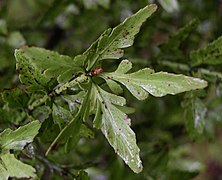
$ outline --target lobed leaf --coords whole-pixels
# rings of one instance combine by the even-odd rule
[[[17,62],[16,68],[19,73],[19,77],[22,83],[26,84],[28,86],[32,86],[32,89],[44,89],[44,87],[48,87],[49,83],[51,79],[57,79],[59,83],[62,83],[67,81],[72,78],[72,76],[78,73],[83,71],[83,70],[80,66],[76,66],[75,62],[69,56],[61,55],[56,52],[47,50],[42,48],[34,47],[23,47],[23,48],[15,50],[15,55]],[[80,56],[83,58],[84,60],[84,56]]]
[[[159,97],[169,94],[173,95],[179,93],[192,90],[199,89],[203,88],[207,86],[207,82],[203,80],[196,78],[186,76],[182,75],[178,75],[164,72],[153,73],[153,70],[149,69],[150,68],[146,68],[136,72],[128,74],[124,74],[120,72],[116,71],[111,73],[103,73],[99,76],[105,79],[111,79],[116,81],[124,85],[137,99],[142,100],[147,98],[148,94],[149,93],[154,96]]]
[[[123,103],[123,98],[118,96],[114,95],[116,100],[111,99],[106,97],[113,97],[113,94],[111,94],[105,91],[99,87],[95,85],[93,87],[95,90],[95,95],[99,101],[102,113],[98,113],[102,119],[100,125],[98,126],[98,118],[96,122],[94,121],[96,127],[101,127],[101,129],[103,133],[112,147],[113,147],[115,151],[124,161],[134,172],[138,173],[142,171],[142,163],[139,156],[139,151],[140,151],[136,143],[136,138],[134,133],[129,126],[128,121],[129,120],[128,116],[116,107],[115,108],[114,104],[120,104],[124,105],[126,103]],[[122,100],[122,103],[118,103],[121,102]]]
[[[35,173],[35,169],[31,166],[23,163],[15,158],[13,154],[6,153],[8,154],[1,155],[0,168],[0,175],[1,179],[6,180],[10,177],[23,178],[32,178],[36,176]]]
[[[151,4],[140,10],[136,13],[130,17],[128,18],[122,23],[116,27],[115,28],[106,30],[89,48],[89,49],[83,54],[87,56],[88,61],[87,70],[90,70],[96,63],[98,61],[105,59],[118,59],[122,57],[123,55],[123,50],[121,49],[126,48],[132,46],[136,34],[139,32],[140,28],[147,18],[149,17],[156,11],[157,7],[155,4]]]
[[[22,150],[26,144],[32,142],[34,138],[38,133],[39,130],[41,126],[41,123],[38,121],[34,121],[30,123],[29,124],[22,126],[14,131],[10,129],[5,129],[0,135],[0,140],[1,148],[10,150],[11,149],[18,150]]]

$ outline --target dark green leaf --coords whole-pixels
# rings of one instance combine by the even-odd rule
[[[179,49],[181,44],[190,34],[197,26],[199,22],[197,19],[194,19],[191,21],[185,26],[178,30],[175,34],[171,36],[169,40],[165,43],[160,45],[160,48],[162,52],[167,53],[167,52],[171,53]]]
[[[214,65],[221,64],[222,62],[222,36],[216,40],[209,44],[204,48],[202,48],[192,52],[190,55],[191,60],[192,62],[192,66],[197,66],[203,64],[207,64]]]
[[[8,104],[9,108],[26,108],[29,100],[29,98],[27,94],[25,92],[18,88],[10,90],[7,90],[3,91],[2,96],[3,96],[3,100]]]

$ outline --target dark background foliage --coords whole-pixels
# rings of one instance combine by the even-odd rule
[[[222,146],[222,133],[221,129],[222,121],[222,91],[221,76],[208,75],[200,72],[191,66],[189,55],[191,51],[205,46],[222,35],[222,0],[206,0],[178,1],[179,9],[175,8],[171,12],[158,2],[162,1],[132,0],[100,0],[95,1],[85,0],[37,0],[0,0],[0,90],[14,88],[18,86],[22,88],[15,70],[14,50],[24,45],[36,46],[57,51],[73,57],[81,53],[107,28],[115,26],[142,7],[146,6],[148,2],[154,2],[159,5],[159,9],[143,26],[135,41],[134,46],[126,50],[125,57],[130,59],[134,64],[134,68],[150,67],[158,71],[164,71],[196,76],[206,80],[210,83],[207,89],[193,93],[184,93],[174,96],[168,96],[161,98],[155,98],[151,96],[146,100],[139,102],[126,91],[128,105],[135,108],[135,113],[131,115],[132,120],[132,129],[136,132],[138,144],[141,149],[141,153],[144,169],[141,174],[134,174],[113,151],[101,133],[96,131],[96,139],[81,139],[74,151],[64,156],[59,151],[47,160],[41,157],[42,145],[37,143],[33,146],[38,152],[34,160],[21,156],[21,159],[30,164],[34,164],[42,179],[69,177],[69,173],[74,173],[80,169],[86,169],[92,179],[188,179],[193,178],[218,180],[222,178],[222,158],[221,154]],[[17,128],[20,124],[19,119],[22,115],[17,109],[9,114],[3,108],[4,102],[0,100],[1,107],[0,112],[1,132],[5,127]],[[178,29],[186,25],[193,19],[198,19],[196,25],[189,29],[186,38],[180,40],[178,46],[174,43],[170,44],[168,39],[176,33]],[[106,61],[103,68],[109,71],[114,70],[120,61]],[[200,68],[210,71],[221,72],[222,66],[201,65]],[[193,128],[192,123],[198,115],[204,123],[197,129]],[[45,134],[46,142],[51,138]]]

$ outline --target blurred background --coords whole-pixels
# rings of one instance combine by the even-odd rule
[[[199,67],[210,72],[218,72],[217,76],[199,72],[191,66],[190,57],[190,51],[202,48],[222,35],[222,0],[195,0],[191,1],[173,0],[78,0],[0,0],[0,91],[20,86],[18,76],[15,69],[14,49],[25,45],[42,47],[59,52],[73,57],[84,52],[90,45],[105,29],[116,26],[126,18],[150,3],[156,3],[159,7],[157,11],[143,26],[135,41],[134,46],[126,50],[124,56],[134,63],[134,71],[146,66],[158,71],[164,71],[189,75],[202,78],[208,81],[209,85],[207,89],[200,91],[159,98],[150,97],[144,101],[137,101],[128,91],[124,94],[127,99],[128,105],[135,108],[135,113],[131,115],[132,121],[132,128],[136,133],[144,168],[143,172],[139,174],[134,174],[113,151],[102,134],[98,130],[95,139],[80,139],[77,148],[65,156],[58,154],[51,157],[51,161],[73,167],[74,170],[84,168],[92,179],[98,180],[115,179],[171,179],[222,180],[222,93],[221,74],[222,66],[203,65]],[[37,167],[42,177],[61,178],[59,174],[47,172],[47,168],[43,168],[41,163],[36,161]],[[16,124],[16,118],[1,116],[0,129]],[[103,64],[105,71],[113,71],[121,61],[110,60]],[[197,127],[193,125],[197,118],[201,122]],[[222,57],[220,53],[219,57],[222,63]],[[1,108],[4,103],[0,100]]]

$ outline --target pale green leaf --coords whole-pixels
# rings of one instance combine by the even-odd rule
[[[10,177],[23,178],[32,178],[36,176],[35,173],[35,169],[31,166],[23,163],[15,158],[13,154],[6,153],[8,154],[1,155],[0,168],[0,178],[4,180],[6,180]]]
[[[84,70],[80,67],[75,65],[74,60],[68,56],[58,54],[57,52],[47,50],[42,48],[34,47],[23,47],[23,48],[15,50],[15,55],[17,62],[17,70],[19,73],[19,75],[21,82],[27,85],[36,86],[36,88],[41,87],[47,87],[49,82],[51,78],[55,79],[57,78],[58,82],[61,83],[68,80],[72,78],[72,76]]]
[[[222,36],[216,40],[209,44],[205,47],[192,52],[190,55],[190,58],[192,62],[192,66],[197,66],[203,64],[207,64],[214,65],[221,64],[222,62]]]
[[[113,95],[108,95],[109,93],[104,91],[99,87],[95,85],[92,87],[95,88],[95,94],[97,98],[100,102],[102,111],[102,120],[101,129],[103,133],[112,147],[113,147],[115,151],[124,161],[135,173],[138,173],[142,171],[142,163],[139,156],[139,151],[140,151],[136,143],[136,138],[134,133],[131,129],[128,123],[129,117],[112,104],[117,102],[109,98],[106,97],[110,96],[111,97]],[[122,105],[124,105],[123,102]]]
[[[34,138],[38,133],[39,128],[40,130],[41,124],[39,121],[34,121],[26,125],[22,126],[14,131],[10,129],[5,129],[0,135],[0,140],[1,148],[10,150],[11,149],[18,150],[22,150],[26,144],[32,142]]]
[[[119,94],[123,93],[123,90],[121,86],[117,83],[109,78],[108,78],[104,80],[106,81],[106,82],[112,92],[118,95]]]
[[[132,70],[132,63],[128,60],[122,60],[115,72],[118,73],[124,74],[127,73],[131,68]]]
[[[10,34],[7,40],[9,45],[15,48],[17,48],[21,46],[23,46],[27,43],[26,42],[22,34],[18,31],[15,31],[11,33]]]
[[[122,48],[126,48],[132,46],[135,36],[139,31],[143,23],[146,19],[152,15],[152,13],[156,11],[157,7],[155,4],[151,4],[140,10],[135,14],[128,18],[122,23],[116,27],[115,28],[106,30],[99,38],[96,42],[92,44],[88,50],[83,54],[87,56],[88,62],[87,70],[89,70],[95,65],[97,61],[105,59],[118,59],[123,56],[123,52]]]
[[[103,79],[109,78],[118,82],[122,84],[127,87],[127,88],[137,99],[142,100],[146,98],[147,98],[148,94],[149,93],[154,96],[159,97],[169,94],[173,94],[172,95],[183,92],[197,89],[201,89],[207,86],[207,82],[203,80],[196,78],[186,76],[182,75],[178,75],[164,72],[153,73],[153,70],[149,69],[150,68],[146,68],[136,72],[128,74],[124,74],[116,72],[117,71],[110,73],[103,73],[99,76],[105,78]]]

